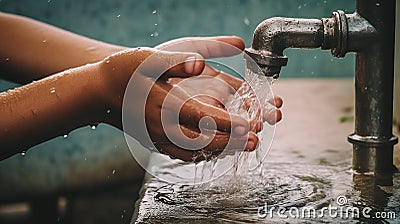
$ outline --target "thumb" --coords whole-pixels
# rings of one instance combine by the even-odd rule
[[[200,75],[203,71],[205,67],[205,63],[204,59],[201,55],[197,53],[181,52],[174,52],[158,50],[145,59],[140,67],[141,72],[145,75],[151,77],[157,78],[161,76],[162,78],[179,77],[183,78],[193,76]]]

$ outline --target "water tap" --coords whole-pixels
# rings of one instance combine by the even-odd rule
[[[289,18],[276,17],[265,20],[258,25],[254,32],[251,48],[246,48],[245,53],[255,61],[261,69],[264,75],[276,78],[278,78],[282,67],[287,65],[288,59],[282,52],[287,48],[312,48],[331,49],[333,56],[338,57],[344,57],[347,52],[355,52],[361,48],[370,41],[373,41],[376,31],[374,27],[366,20],[357,13],[350,14],[346,14],[341,10],[332,13],[332,18],[313,19]]]

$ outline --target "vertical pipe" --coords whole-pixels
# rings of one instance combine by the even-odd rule
[[[395,170],[393,163],[393,145],[397,142],[397,138],[393,137],[392,132],[393,110],[393,88],[394,66],[394,36],[395,14],[395,0],[357,0],[357,12],[374,26],[377,31],[377,37],[376,41],[364,49],[357,52],[356,63],[355,97],[355,133],[349,136],[349,141],[354,144],[353,153],[353,169],[360,172],[375,172],[378,184],[388,185],[392,184],[392,175]]]
[[[396,23],[396,29],[395,27],[396,32],[395,37],[395,69],[394,88],[394,117],[395,123],[397,127],[398,132],[400,132],[400,23]],[[400,14],[400,4],[396,4],[396,21],[400,20],[399,12]]]

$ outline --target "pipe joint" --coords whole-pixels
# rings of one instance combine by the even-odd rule
[[[347,52],[348,32],[348,20],[346,15],[343,10],[338,10],[332,13],[332,18],[324,18],[322,19],[324,26],[324,40],[321,46],[321,49],[331,49],[332,55],[336,57],[344,57]]]

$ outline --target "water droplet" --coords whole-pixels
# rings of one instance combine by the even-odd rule
[[[109,64],[110,62],[110,60],[106,60],[106,62],[104,63]]]
[[[159,35],[159,33],[158,32],[154,32],[154,37],[158,37]]]
[[[85,162],[87,159],[85,156],[84,158]]]
[[[312,57],[315,59],[317,59],[317,56]]]
[[[26,155],[26,151],[22,151],[20,154],[22,155],[20,156],[25,156]]]
[[[68,136],[69,135],[65,134],[64,133],[63,138],[67,138]]]
[[[86,48],[86,51],[92,51],[97,49],[97,47],[94,46]]]
[[[11,59],[9,58],[4,59],[7,61],[8,61]]]
[[[158,26],[157,22],[156,24],[155,22],[154,26]]]
[[[118,13],[117,18],[120,18],[121,15],[119,14]]]
[[[325,0],[324,1],[323,3],[326,4],[328,2]]]
[[[155,35],[153,33],[149,35],[152,37]]]
[[[153,10],[152,13],[152,14],[156,14],[157,12],[157,10]]]
[[[48,40],[43,40],[42,43],[46,43],[47,41]]]
[[[91,129],[94,130],[96,129],[96,125],[91,125]]]
[[[112,174],[115,174],[116,170],[114,169],[112,172]]]
[[[300,4],[298,7],[298,10],[300,10],[302,6]]]
[[[243,21],[245,24],[246,25],[248,26],[250,23],[249,19],[246,17],[245,17]]]
[[[56,89],[57,88],[54,87],[50,88],[50,92],[53,93],[57,92],[56,91]]]
[[[377,1],[376,6],[379,7],[380,5],[379,1],[378,3]]]

